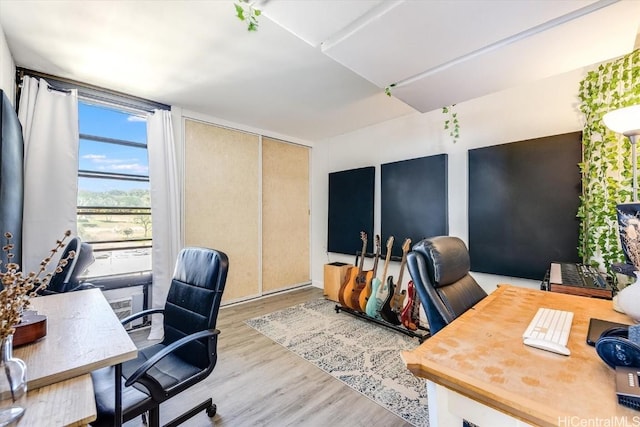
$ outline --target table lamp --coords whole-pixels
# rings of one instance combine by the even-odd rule
[[[637,202],[637,171],[636,144],[640,135],[640,105],[633,105],[608,112],[603,117],[604,124],[611,130],[617,133],[620,133],[629,138],[632,146],[632,165],[633,187],[633,201]]]

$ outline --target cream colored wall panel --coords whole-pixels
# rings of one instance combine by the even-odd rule
[[[310,281],[309,200],[309,148],[263,137],[262,154],[262,184],[263,190],[262,205],[263,243],[262,270],[263,292],[268,292],[289,287]]]
[[[230,266],[223,301],[231,301],[260,294],[259,279],[259,200],[259,136],[185,119],[185,244],[191,246],[202,246],[218,249],[228,254]]]

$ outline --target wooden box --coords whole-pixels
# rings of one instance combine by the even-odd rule
[[[324,265],[324,294],[327,299],[337,302],[339,302],[339,291],[348,270],[348,269],[354,265],[340,262],[335,262]]]

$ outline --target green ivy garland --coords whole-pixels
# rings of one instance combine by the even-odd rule
[[[445,107],[442,108],[442,113],[448,116],[444,123],[444,130],[448,130],[449,134],[452,138],[455,144],[459,137],[459,121],[457,116],[457,112],[454,112],[453,108],[454,108],[456,104],[452,104],[451,106]]]
[[[234,3],[237,18],[242,21],[248,21],[247,28],[248,31],[257,31],[258,27],[258,18],[261,14],[261,10],[254,8],[254,3],[249,0],[239,0]]]
[[[577,216],[581,220],[578,252],[584,262],[597,266],[602,262],[605,269],[611,271],[611,264],[623,260],[617,229],[616,204],[632,200],[632,174],[631,145],[628,138],[610,131],[602,122],[603,115],[612,110],[640,103],[640,49],[635,51],[614,61],[601,65],[595,70],[588,73],[585,79],[581,81],[579,89],[580,109],[584,114],[585,120],[582,139],[583,147],[583,160],[579,165],[583,178],[583,191]]]

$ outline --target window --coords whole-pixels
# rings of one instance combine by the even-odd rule
[[[122,109],[116,106],[99,103],[82,98],[79,102],[79,159],[77,217],[78,236],[92,245],[96,260],[86,272],[86,277],[103,277],[151,270],[151,249],[152,243],[151,210],[145,113]]]

